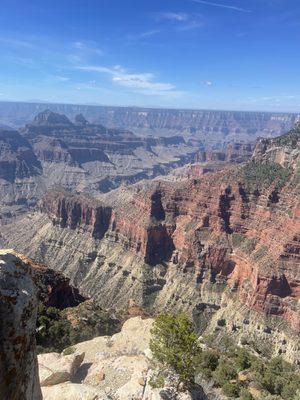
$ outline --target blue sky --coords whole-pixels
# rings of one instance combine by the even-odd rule
[[[0,100],[44,101],[89,104],[130,105],[160,107],[251,110],[292,111],[300,112],[300,0],[84,0],[0,0]]]

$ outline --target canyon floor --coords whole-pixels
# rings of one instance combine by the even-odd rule
[[[126,314],[130,303],[135,303],[138,309],[153,317],[162,312],[187,313],[193,321],[199,335],[211,335],[221,341],[228,336],[239,346],[247,346],[266,359],[278,356],[299,367],[300,347],[300,124],[283,135],[250,142],[230,140],[219,146],[205,144],[197,137],[192,140],[184,135],[150,137],[120,128],[107,127],[97,122],[89,123],[83,115],[77,115],[72,121],[64,115],[47,110],[40,113],[29,123],[17,131],[2,129],[0,133],[0,168],[1,216],[0,247],[13,249],[22,254],[21,259],[31,258],[40,277],[41,286],[48,288],[49,306],[56,306],[61,296],[65,303],[60,307],[75,306],[84,299],[91,299],[106,312]],[[132,382],[133,377],[146,382],[143,372],[148,366],[144,349],[133,355],[131,350],[124,357],[141,357],[142,371],[131,370],[132,359],[123,360],[131,372],[127,382],[117,384],[119,377],[109,378],[117,385],[111,389],[124,399],[126,390],[141,390],[144,394],[148,385]],[[61,387],[42,387],[46,399],[54,399],[59,389],[71,394],[77,383],[69,379],[70,383],[60,382]],[[97,389],[86,387],[80,382],[81,388],[92,399],[107,395],[99,383]],[[88,344],[81,344],[86,358],[80,362],[95,364]],[[99,338],[99,346],[109,353],[112,339]],[[63,357],[59,355],[49,356],[49,362]],[[139,320],[141,330],[144,323]]]

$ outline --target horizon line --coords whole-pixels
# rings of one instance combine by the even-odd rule
[[[164,106],[153,106],[131,105],[117,105],[84,103],[54,102],[40,100],[40,101],[11,100],[7,100],[1,99],[0,103],[21,103],[25,104],[46,105],[68,105],[72,106],[95,107],[100,107],[107,108],[111,107],[116,108],[133,108],[155,110],[166,110],[189,111],[202,111],[225,112],[229,112],[252,113],[258,113],[281,114],[291,114],[300,115],[300,111],[282,111],[260,110],[243,110],[239,109],[205,108],[196,108]]]

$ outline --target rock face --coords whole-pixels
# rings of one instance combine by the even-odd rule
[[[162,137],[144,137],[138,136],[127,130],[106,127],[100,124],[91,124],[80,113],[72,123],[65,115],[46,110],[39,113],[32,122],[28,124],[18,132],[10,130],[0,130],[0,223],[4,224],[12,217],[16,217],[36,204],[38,199],[44,194],[46,190],[58,185],[75,192],[87,192],[95,195],[101,192],[107,192],[125,183],[133,183],[143,179],[148,179],[167,172],[172,168],[181,166],[193,160],[198,148],[186,142],[182,136]]]
[[[41,166],[32,150],[28,141],[17,132],[13,131],[0,130],[0,179],[5,181],[14,182],[18,179],[27,178],[41,174]]]
[[[38,400],[42,399],[39,383],[37,362],[35,346],[35,335],[37,304],[37,295],[32,272],[30,265],[26,264],[11,251],[0,250],[0,315],[1,319],[0,334],[0,346],[1,350],[0,363],[0,397],[4,400]]]
[[[234,318],[240,324],[236,307],[231,307],[231,313],[237,313],[235,318],[225,306],[235,299],[247,321],[249,311],[257,322],[260,315],[278,321],[285,320],[294,333],[299,333],[300,258],[299,181],[299,145],[296,139],[292,141],[285,136],[278,139],[264,140],[258,143],[253,160],[244,165],[226,168],[218,172],[203,174],[200,178],[182,179],[177,181],[161,180],[119,189],[103,196],[101,201],[83,196],[75,196],[62,191],[48,193],[40,203],[40,211],[20,222],[18,236],[14,227],[7,226],[3,232],[10,244],[54,268],[65,272],[81,289],[85,295],[93,296],[104,307],[122,308],[129,299],[133,299],[138,306],[163,310],[184,308],[192,314],[202,330],[214,321],[212,315],[225,315],[228,322],[224,328],[242,333],[248,330],[245,323],[241,329],[234,327]],[[276,146],[286,157],[281,166],[278,161]],[[292,351],[284,347],[277,351],[285,351],[292,360],[298,350]],[[24,241],[25,230],[28,240]],[[292,338],[288,343],[295,343]]]
[[[35,204],[42,192],[43,192],[41,182],[42,167],[40,162],[37,158],[29,142],[16,131],[0,129],[0,217],[0,224],[13,215],[18,213],[18,209],[23,209],[25,205]]]
[[[84,353],[76,353],[69,355],[64,356],[58,353],[49,353],[47,354],[40,354],[38,357],[39,369],[39,373],[40,383],[41,387],[47,386],[51,386],[68,381],[69,381],[74,377],[83,361],[84,357]]]
[[[288,168],[292,168],[294,170],[299,170],[300,166],[299,167],[300,159],[299,155],[300,131],[300,121],[290,132],[277,138],[271,139],[261,139],[258,143],[253,154],[253,158],[261,162],[271,161],[279,164],[284,167]]]
[[[109,398],[127,400],[134,398],[143,398],[143,394],[149,363],[147,356],[149,352],[150,331],[153,321],[152,319],[143,319],[137,317],[126,321],[122,328],[122,331],[112,336],[99,337],[73,346],[74,353],[68,356],[60,355],[56,353],[45,354],[39,355],[39,370],[44,400],[52,399],[55,393],[60,395],[62,400],[75,398],[84,392],[87,400],[91,394],[98,397],[90,397],[94,399],[105,399]],[[75,363],[75,359],[81,361]],[[69,387],[69,394],[66,392]]]
[[[225,138],[237,139],[246,138],[251,138],[259,136],[274,136],[282,134],[291,128],[299,116],[289,113],[242,112],[224,111],[196,110],[155,109],[132,107],[116,107],[52,104],[47,106],[52,112],[66,114],[71,119],[82,113],[86,119],[112,127],[120,127],[132,130],[137,133],[166,135],[187,134],[191,137],[196,137],[215,142],[216,138],[221,141]],[[1,123],[19,127],[32,120],[37,112],[45,110],[45,104],[1,102],[0,107]]]
[[[33,272],[34,280],[38,290],[38,299],[47,307],[54,307],[60,309],[64,309],[70,307],[74,307],[87,300],[80,294],[78,289],[70,285],[70,280],[61,273],[55,271],[43,265],[35,263],[23,255],[18,254],[19,258],[31,266]]]
[[[66,115],[46,110],[39,113],[32,122],[28,124],[18,132],[4,129],[0,130],[0,224],[2,225],[26,212],[37,203],[46,190],[58,185],[77,193],[87,192],[96,195],[102,192],[107,192],[125,183],[133,183],[143,179],[148,179],[167,172],[172,168],[183,165],[192,160],[198,149],[192,144],[188,144],[181,136],[167,137],[140,137],[125,129],[107,128],[100,124],[91,124],[80,114],[75,116],[75,121],[71,122]]]
[[[88,230],[94,238],[102,239],[109,226],[111,218],[112,208],[103,206],[95,200],[84,196],[75,196],[63,190],[48,192],[40,202],[40,210],[43,212],[49,212],[52,218],[53,224],[58,225],[63,228],[68,227],[72,229],[80,228]]]
[[[81,231],[91,235],[93,239],[113,241],[120,244],[124,249],[140,257],[144,263],[155,266],[165,262],[187,274],[192,275],[196,286],[200,287],[209,283],[218,285],[227,281],[230,286],[239,292],[240,299],[250,307],[271,315],[279,315],[286,319],[295,329],[299,330],[299,309],[294,306],[293,298],[298,299],[300,278],[299,249],[299,217],[298,190],[291,185],[278,193],[272,185],[259,193],[255,192],[258,188],[250,189],[242,181],[230,184],[230,175],[233,171],[204,175],[201,182],[195,181],[177,184],[160,183],[154,188],[150,184],[148,191],[136,188],[128,194],[129,189],[114,194],[115,198],[110,197],[117,205],[108,207],[81,197],[75,197],[59,192],[52,192],[44,198],[41,204],[41,211],[47,214],[54,225],[72,230],[76,232]],[[163,277],[156,289],[161,290],[166,283]],[[127,194],[127,204],[121,203]],[[136,215],[140,216],[137,222]]]
[[[39,187],[40,181],[40,177],[42,173],[42,167],[35,154],[29,142],[16,131],[0,130],[0,203],[2,207],[0,211],[0,221],[9,215],[10,210],[6,210],[5,207],[14,206],[15,208],[20,207],[25,203],[30,204],[35,203],[38,197],[38,194],[42,192],[41,187]]]
[[[206,149],[198,152],[195,158],[195,162],[208,162],[212,163],[216,162],[239,163],[245,162],[251,158],[255,146],[255,142],[246,143],[240,142],[237,142],[226,145],[225,149]]]
[[[88,123],[88,122],[83,115],[84,114],[78,114],[74,117],[76,118],[74,119],[76,124],[83,125],[87,125]]]
[[[282,354],[292,361],[299,359],[299,328],[300,263],[299,158],[299,133],[297,129],[287,136],[260,142],[255,150],[253,159],[246,164],[228,167],[220,171],[186,179],[174,180],[163,179],[119,189],[102,196],[101,201],[60,191],[49,193],[41,201],[39,211],[2,230],[2,241],[46,264],[67,274],[86,296],[92,296],[101,306],[122,309],[129,299],[133,299],[137,305],[151,310],[186,310],[192,314],[200,329],[220,329],[216,319],[225,319],[224,329],[239,337],[260,331],[263,338],[270,332],[269,341],[273,341],[274,354]],[[282,164],[278,163],[282,158],[282,154],[286,155]],[[283,320],[287,329],[282,329]]]
[[[65,125],[71,125],[71,121],[64,115],[57,113],[52,112],[52,111],[48,109],[38,114],[34,119],[34,124],[37,125],[47,125],[45,126],[52,125],[60,125],[64,126]]]
[[[118,161],[116,156],[122,157],[126,157],[126,163],[131,160],[137,163],[136,156],[140,157],[144,155],[145,159],[149,159],[149,151],[153,157],[155,153],[161,147],[169,147],[172,156],[184,156],[192,152],[192,146],[187,145],[182,137],[178,136],[167,138],[143,138],[135,135],[127,130],[121,129],[107,128],[99,124],[90,124],[81,114],[76,116],[74,124],[64,115],[58,114],[47,110],[37,115],[32,124],[27,124],[22,133],[32,144],[36,155],[43,162],[47,161],[56,162],[65,162],[71,165],[81,166],[85,163],[97,162],[107,163],[106,168],[106,174],[110,175],[109,167],[118,168]],[[156,157],[155,163],[160,163],[159,157]],[[173,150],[172,154],[172,146],[176,146]],[[151,161],[153,169],[154,163]],[[118,174],[122,175],[121,170]],[[122,167],[124,171],[124,165]]]

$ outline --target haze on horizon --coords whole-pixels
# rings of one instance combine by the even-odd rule
[[[1,0],[0,17],[0,100],[47,102],[157,107],[268,111],[300,112],[299,48],[300,38],[300,2],[295,0],[170,0],[139,1],[129,0],[61,0],[45,1]]]

